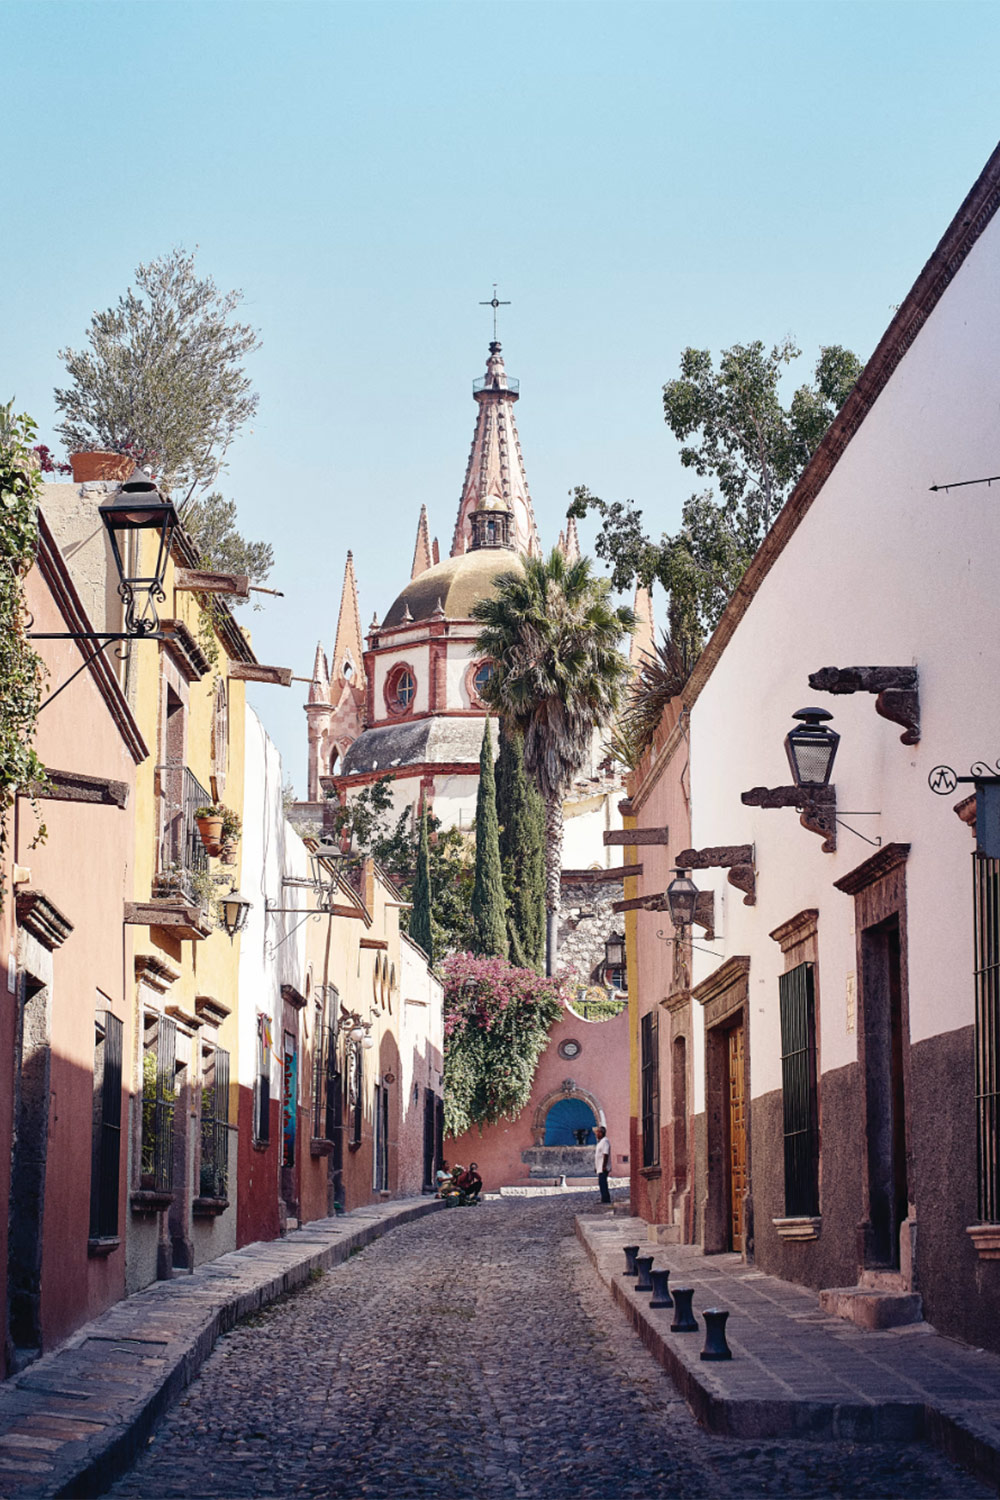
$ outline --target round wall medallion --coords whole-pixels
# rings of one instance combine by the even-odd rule
[[[561,1057],[569,1059],[578,1057],[582,1051],[581,1044],[575,1039],[567,1039],[558,1045],[558,1052]]]

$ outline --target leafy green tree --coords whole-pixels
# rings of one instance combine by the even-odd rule
[[[602,528],[595,545],[596,554],[611,564],[613,587],[625,590],[635,579],[646,586],[657,580],[668,594],[669,635],[683,654],[693,658],[720,617],[754,553],[864,367],[854,354],[838,346],[822,347],[813,381],[798,388],[786,409],[781,403],[778,387],[783,371],[801,352],[790,338],[768,350],[760,340],[723,350],[717,369],[709,351],[687,348],[681,356],[680,375],[663,386],[665,422],[681,443],[680,463],[717,486],[692,495],[683,506],[680,530],[654,540],[642,530],[642,512],[631,502],[605,502],[582,486],[575,488],[569,513],[581,518],[592,508],[602,517]]]
[[[500,859],[494,761],[490,724],[487,718],[482,741],[476,815],[476,852],[472,907],[473,930],[471,948],[478,955],[507,957],[508,951],[505,893]]]
[[[38,460],[31,450],[37,429],[27,414],[14,414],[12,402],[0,407],[0,623],[0,855],[6,850],[10,821],[8,816],[18,794],[45,780],[45,771],[32,745],[41,698],[45,667],[28,640],[29,618],[24,601],[23,578],[33,563],[38,539],[37,505],[41,482]],[[39,826],[35,842],[44,838],[44,825]],[[3,890],[0,886],[0,910],[3,903]]]
[[[240,291],[220,292],[211,277],[197,277],[194,256],[178,248],[136,269],[134,283],[112,308],[93,314],[87,334],[88,349],[59,351],[71,383],[55,392],[56,406],[64,418],[58,430],[71,451],[96,446],[131,455],[139,465],[149,464],[159,475],[165,488],[183,491],[181,505],[216,482],[232,440],[257,410],[258,397],[242,364],[260,346],[257,332],[248,324],[232,320],[244,297]]]
[[[525,773],[521,739],[517,732],[501,720],[499,731],[499,753],[496,765],[496,806],[500,829],[499,848],[506,896],[509,955],[514,964],[543,972],[545,960],[545,815],[540,795]]]
[[[434,962],[434,945],[432,931],[432,894],[427,813],[425,808],[420,819],[420,828],[415,877],[412,889],[412,906],[408,929],[410,937],[424,950],[430,963]]]
[[[237,529],[236,503],[225,499],[217,490],[205,495],[195,495],[184,512],[184,524],[199,550],[202,565],[211,570],[247,575],[253,583],[261,584],[267,579],[273,565],[274,555],[270,542],[248,542]],[[230,596],[224,596],[230,603],[241,604],[246,601]]]
[[[394,878],[405,881],[412,878],[415,866],[415,845],[411,829],[413,808],[408,807],[394,817],[391,787],[395,778],[389,773],[362,788],[358,794],[334,809],[330,820],[336,838],[349,844],[356,864],[366,857],[372,857]]]
[[[589,755],[595,730],[605,727],[615,719],[630,669],[620,649],[623,636],[637,623],[631,609],[611,604],[609,579],[595,579],[589,558],[568,562],[557,548],[546,559],[527,557],[522,570],[498,576],[491,595],[475,603],[470,614],[480,625],[478,647],[493,662],[493,670],[481,696],[523,736],[524,767],[534,779],[545,805],[546,839],[547,973],[553,974],[556,961],[563,835],[563,797]]]

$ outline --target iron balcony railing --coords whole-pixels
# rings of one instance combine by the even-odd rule
[[[156,878],[156,894],[162,896],[175,893],[188,900],[197,900],[192,875],[208,869],[208,856],[195,820],[195,813],[198,808],[211,803],[212,797],[187,767],[179,764],[164,764],[156,767],[160,817],[159,851]]]

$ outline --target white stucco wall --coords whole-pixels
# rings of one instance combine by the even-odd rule
[[[411,638],[402,640],[397,651],[374,657],[374,710],[376,723],[389,719],[385,697],[385,684],[390,673],[400,664],[408,664],[414,676],[416,687],[413,703],[412,712],[417,713],[426,712],[429,706],[430,671],[429,664],[429,648],[426,641],[420,642]]]
[[[996,473],[997,412],[1000,405],[1000,225],[995,219],[974,247],[765,580],[692,710],[691,723],[692,842],[695,847],[750,842],[756,846],[757,906],[748,909],[720,872],[696,872],[698,887],[727,893],[720,933],[710,947],[723,956],[750,954],[752,1092],[756,1096],[781,1086],[777,978],[783,966],[780,948],[766,934],[804,908],[819,907],[820,1065],[825,1072],[855,1059],[858,1039],[848,1024],[846,995],[855,970],[854,902],[831,885],[876,851],[842,827],[835,855],[823,854],[819,837],[800,827],[796,812],[742,807],[739,794],[750,787],[791,783],[782,743],[796,709],[815,703],[830,710],[842,738],[833,777],[844,819],[870,838],[913,845],[905,873],[908,897],[910,1031],[913,1042],[973,1022],[970,835],[951,810],[967,787],[946,798],[932,795],[926,778],[941,761],[967,775],[972,760],[1000,756],[1000,705],[993,687],[1000,675],[1000,639],[996,628],[1000,511],[997,490],[982,486],[933,495],[929,486]],[[810,689],[807,675],[824,666],[917,664],[920,678],[922,741],[912,748],[900,744],[901,728],[876,715],[874,695],[831,696]],[[695,982],[716,969],[719,959],[695,952]],[[704,1108],[703,1060],[695,1065],[696,1109]]]

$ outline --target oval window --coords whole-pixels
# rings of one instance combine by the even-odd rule
[[[482,698],[484,690],[492,677],[494,669],[492,662],[485,662],[477,668],[474,678],[474,685],[477,695]]]
[[[393,695],[396,703],[403,709],[408,708],[414,698],[415,686],[413,677],[408,669],[403,669],[398,675],[395,681]]]

